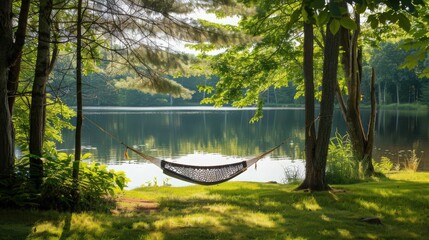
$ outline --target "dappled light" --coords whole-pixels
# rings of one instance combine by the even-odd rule
[[[111,213],[59,213],[29,212],[25,225],[27,230],[21,233],[18,238],[45,239],[50,238],[73,239],[83,236],[87,239],[258,239],[316,239],[355,239],[399,239],[422,238],[428,234],[427,221],[428,200],[429,190],[425,183],[428,173],[413,173],[418,175],[403,178],[421,179],[413,181],[381,179],[377,181],[359,184],[341,185],[341,191],[317,193],[293,191],[296,185],[292,185],[234,182],[211,186],[171,187],[146,187],[126,192],[124,197],[118,199],[118,211]],[[0,210],[0,229],[15,226],[14,222],[20,221],[22,212],[13,210]],[[371,224],[360,220],[367,218],[379,219],[382,224]],[[411,195],[409,189],[417,190]]]

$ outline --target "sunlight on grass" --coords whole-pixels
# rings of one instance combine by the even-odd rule
[[[325,193],[292,192],[293,186],[255,183],[232,182],[211,186],[193,186],[180,188],[154,187],[125,192],[124,203],[129,208],[110,213],[99,213],[91,212],[74,214],[52,211],[0,210],[0,239],[115,239],[119,240],[138,239],[184,239],[188,240],[201,239],[359,239],[425,239],[429,234],[428,222],[429,200],[429,174],[416,172],[412,174],[404,173],[389,175],[389,179],[381,178],[376,182],[371,181],[340,186],[344,191]],[[382,224],[368,224],[359,219],[366,218],[380,218]]]
[[[346,229],[337,229],[337,230],[339,234],[342,238],[350,239],[353,238],[353,237],[350,231]]]
[[[379,195],[383,197],[389,198],[390,197],[397,197],[401,196],[401,193],[396,190],[382,189],[378,189],[376,190]]]
[[[277,227],[277,222],[279,223],[284,222],[284,221],[281,215],[273,214],[267,214],[255,212],[242,212],[241,214],[237,213],[234,218],[238,223],[242,223],[246,225],[247,226],[252,227],[259,226],[257,227],[272,228]]]
[[[354,201],[362,207],[369,210],[375,210],[376,212],[380,212],[381,209],[379,205],[373,202],[371,202],[361,199],[357,199]]]
[[[320,210],[322,209],[318,203],[317,203],[316,199],[312,196],[313,197],[306,198],[301,201],[301,202],[295,203],[294,202],[293,207],[298,210],[308,210],[313,211]]]
[[[203,209],[207,209],[209,211],[222,214],[225,214],[238,209],[238,207],[230,205],[222,204],[216,204],[212,205],[204,206]]]
[[[177,228],[196,227],[208,227],[215,228],[219,230],[226,228],[222,225],[217,217],[208,216],[203,214],[193,214],[191,215],[184,215],[175,217],[171,217],[164,219],[156,221],[153,224],[156,230],[169,230]]]
[[[80,230],[81,231],[89,231],[94,233],[101,234],[103,231],[103,227],[102,229],[101,224],[109,226],[111,226],[110,222],[101,222],[90,215],[86,213],[85,213],[77,215],[75,213],[72,217],[72,220],[71,225]]]
[[[44,221],[44,222],[37,223],[33,228],[34,233],[33,235],[38,237],[42,237],[42,235],[44,239],[51,239],[47,236],[58,238],[61,235],[62,231],[62,226],[60,226],[51,222]]]
[[[143,238],[141,239],[148,240],[164,240],[165,238],[163,233],[161,232],[153,232]]]
[[[324,214],[322,214],[321,217],[322,220],[327,222],[331,222],[331,218],[330,218]]]
[[[387,175],[389,179],[395,180],[408,181],[418,182],[425,183],[429,183],[429,172],[421,172],[403,171],[399,171],[401,172],[397,172],[390,174]]]
[[[149,224],[146,222],[136,222],[132,224],[132,229],[140,229],[149,230],[150,228],[150,224]]]

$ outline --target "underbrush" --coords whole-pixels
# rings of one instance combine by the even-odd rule
[[[81,211],[94,210],[105,211],[115,206],[113,199],[118,192],[122,191],[128,181],[123,172],[117,172],[107,169],[106,165],[88,161],[80,161],[80,172],[78,186],[78,195],[77,206],[73,206],[75,199],[73,195],[74,183],[72,177],[74,155],[58,152],[53,148],[42,157],[44,164],[44,176],[42,185],[39,190],[34,189],[29,177],[29,156],[25,156],[16,162],[14,176],[11,178],[0,180],[0,202],[3,207],[16,208],[29,208],[50,209],[62,211],[70,210]],[[82,159],[88,158],[90,155],[84,155]]]
[[[334,137],[330,140],[328,158],[327,157],[326,177],[328,184],[344,184],[355,183],[360,181],[358,163],[353,159],[353,155],[350,140],[348,135],[343,136],[337,132]]]

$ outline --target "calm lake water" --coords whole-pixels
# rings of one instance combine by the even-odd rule
[[[88,108],[84,110],[85,117],[95,122],[125,143],[153,156],[167,160],[199,165],[214,165],[235,162],[250,158],[286,140],[284,145],[258,163],[257,169],[250,169],[235,179],[242,181],[284,181],[285,171],[297,169],[302,174],[305,163],[299,159],[304,159],[304,110],[299,108],[267,108],[264,112],[264,118],[255,124],[248,123],[254,113],[254,109],[216,108],[206,107],[183,107],[137,108],[120,107],[116,108]],[[421,158],[420,170],[429,171],[429,157],[425,150],[429,148],[429,115],[413,112],[379,111],[377,115],[375,159],[379,160],[381,156],[387,156],[394,162],[402,163],[412,149],[416,150],[417,156]],[[156,167],[130,152],[130,160],[124,160],[124,147],[117,141],[87,121],[83,125],[83,143],[85,150],[93,154],[92,160],[106,163],[113,169],[124,170],[132,181],[128,186],[132,188],[156,181],[160,184],[166,181],[174,186],[189,185],[182,181],[168,178]],[[64,132],[64,143],[57,148],[67,151],[72,151],[74,143],[74,132]],[[334,117],[333,134],[337,131],[345,134],[345,126],[340,113],[336,112]],[[364,111],[364,118],[367,119],[368,113]]]

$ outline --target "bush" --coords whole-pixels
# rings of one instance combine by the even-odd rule
[[[409,150],[410,154],[407,156],[405,158],[404,162],[403,162],[405,170],[407,170],[411,171],[416,172],[420,163],[421,159],[416,155],[416,152],[414,148],[413,150]]]
[[[39,195],[34,192],[28,180],[28,169],[29,165],[28,161],[22,160],[17,160],[15,163],[15,170],[14,175],[10,178],[6,178],[0,179],[0,205],[4,207],[16,207],[23,208],[36,207],[39,205],[37,204]]]
[[[374,162],[374,168],[376,172],[382,173],[384,174],[389,172],[393,169],[394,165],[388,157],[384,157],[384,155],[381,159],[380,163]]]
[[[347,134],[343,136],[336,131],[335,137],[330,140],[328,157],[327,161],[326,176],[327,182],[330,184],[343,184],[354,183],[359,181],[359,177],[358,164],[353,158],[352,150],[350,140]]]
[[[51,149],[43,158],[45,171],[45,176],[40,191],[35,191],[31,186],[30,180],[28,176],[29,164],[29,156],[25,156],[21,161],[21,163],[16,165],[16,173],[15,179],[18,179],[17,183],[5,182],[4,191],[0,192],[0,202],[8,204],[4,206],[17,207],[37,207],[43,209],[68,210],[72,210],[74,201],[73,190],[75,186],[72,177],[73,164],[74,154],[58,153],[55,149]],[[80,164],[80,171],[78,189],[79,197],[77,201],[77,205],[73,210],[79,211],[94,210],[102,211],[107,210],[112,206],[114,196],[125,187],[128,180],[123,172],[117,172],[107,169],[107,165],[82,161]],[[88,153],[81,158],[84,159],[89,157]]]

